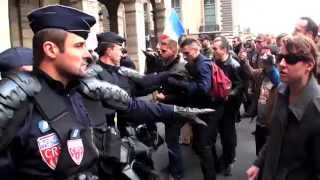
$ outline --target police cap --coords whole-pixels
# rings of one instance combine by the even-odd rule
[[[0,71],[3,72],[7,72],[22,66],[25,65],[33,65],[33,56],[32,49],[28,48],[18,47],[13,47],[15,48],[10,48],[0,53]]]
[[[47,28],[55,28],[62,29],[69,32],[76,34],[86,39],[91,28],[96,22],[95,18],[92,16],[74,8],[69,7],[60,5],[51,5],[40,8],[33,11],[28,15],[28,19],[30,23],[30,26],[33,32],[36,33],[41,30]]]
[[[117,34],[113,32],[105,32],[103,33],[97,34],[97,38],[98,44],[105,43],[103,42],[113,43],[117,44],[121,46],[125,41],[125,39]]]

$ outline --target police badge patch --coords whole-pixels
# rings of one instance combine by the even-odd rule
[[[68,151],[73,161],[78,165],[80,165],[83,158],[84,153],[84,149],[82,141],[82,139],[70,139],[72,140],[68,140],[67,143]]]
[[[43,161],[53,170],[56,168],[61,151],[61,148],[58,137],[57,136],[55,133],[51,133],[44,136],[39,137],[37,140],[39,151],[41,155]]]

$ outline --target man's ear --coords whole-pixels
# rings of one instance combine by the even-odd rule
[[[55,59],[57,55],[60,51],[58,47],[57,48],[56,44],[50,41],[45,41],[42,46],[42,47],[44,51],[45,55],[52,59]]]

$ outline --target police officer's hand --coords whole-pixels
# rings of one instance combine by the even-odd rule
[[[157,52],[148,50],[144,51],[146,50],[142,50],[142,51],[146,57],[146,58],[150,60],[154,60],[158,58],[158,56],[159,56]]]
[[[207,126],[207,123],[200,119],[197,115],[204,114],[212,113],[216,111],[213,109],[208,108],[202,109],[197,108],[183,107],[175,105],[174,106],[174,111],[176,114],[177,115],[192,122],[192,123],[201,124]]]

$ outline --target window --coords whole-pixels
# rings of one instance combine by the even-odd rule
[[[204,31],[213,31],[217,30],[216,27],[216,23],[215,6],[215,0],[204,0],[204,16],[205,22],[204,27]]]
[[[181,19],[181,0],[171,0],[172,9],[173,8],[174,8],[176,12],[180,19]]]

